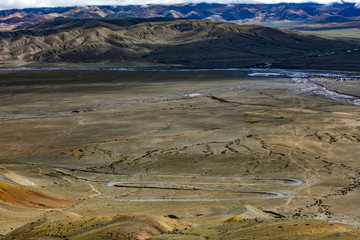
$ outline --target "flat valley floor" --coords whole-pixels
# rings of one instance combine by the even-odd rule
[[[283,239],[294,239],[310,232],[335,239],[358,239],[360,223],[360,106],[343,101],[338,101],[318,93],[321,85],[326,86],[328,91],[336,89],[337,93],[350,94],[355,100],[360,94],[360,82],[353,80],[342,82],[326,76],[310,79],[315,88],[307,82],[309,77],[290,76],[274,73],[234,71],[116,71],[54,70],[50,71],[0,71],[0,233],[5,240],[15,236],[30,236],[26,226],[48,224],[58,220],[67,221],[119,215],[132,216],[164,217],[181,222],[184,226],[169,234],[165,233],[152,238],[160,239],[219,239],[227,233],[235,239],[253,239],[236,237],[240,227],[254,228],[247,236],[260,237],[288,236]],[[130,239],[146,239],[138,235],[129,233]],[[46,239],[60,237],[49,231]],[[331,228],[325,224],[347,223]],[[306,224],[317,226],[308,231]],[[291,230],[285,223],[294,222]],[[24,225],[23,230],[12,231]],[[265,220],[266,225],[256,225]],[[325,220],[321,224],[314,219]],[[299,230],[294,226],[305,226]]]

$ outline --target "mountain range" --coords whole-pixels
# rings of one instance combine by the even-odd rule
[[[108,66],[159,66],[204,67],[264,67],[269,66],[286,67],[291,63],[291,68],[340,68],[344,69],[358,66],[358,43],[348,41],[329,39],[288,31],[256,25],[241,25],[232,23],[187,19],[159,18],[99,18],[95,19],[56,19],[44,21],[32,27],[0,33],[0,64],[14,66],[33,64],[47,65],[70,64],[81,64],[85,63]],[[327,59],[336,56],[336,62]],[[311,64],[317,61],[321,64]],[[354,53],[355,59],[350,58]]]
[[[16,9],[0,11],[0,66],[78,64],[103,64],[117,66],[140,66],[233,67],[264,67],[333,69],[356,70],[360,64],[359,44],[360,34],[360,9],[353,3],[336,3],[329,5],[311,3],[293,4],[235,4],[231,5],[202,3],[196,4],[129,6],[102,6]]]
[[[149,18],[160,17],[198,19],[218,21],[222,22],[227,21],[244,24],[258,24],[279,27],[286,29],[299,29],[304,30],[324,28],[358,28],[360,25],[360,9],[353,3],[336,3],[329,5],[309,3],[294,4],[296,3],[280,4],[217,4],[202,3],[198,4],[158,5],[101,6],[75,7],[42,8],[24,9],[16,9],[0,11],[0,30],[6,31],[18,28],[31,26],[45,20],[69,18],[72,19],[97,18],[113,18],[126,17]]]

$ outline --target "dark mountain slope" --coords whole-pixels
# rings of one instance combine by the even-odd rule
[[[243,25],[197,20],[153,18],[149,19],[133,18],[119,18],[115,19],[67,19],[47,20],[35,26],[22,30],[0,33],[0,62],[4,64],[63,63],[104,63],[116,65],[141,65],[145,64],[158,65],[165,64],[178,65],[178,64],[190,67],[249,67],[265,65],[272,63],[285,62],[291,59],[300,59],[332,52],[342,52],[356,48],[354,43],[324,39],[318,37],[301,35],[291,32],[254,25]]]

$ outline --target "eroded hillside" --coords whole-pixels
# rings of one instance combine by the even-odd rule
[[[283,65],[290,61],[297,62],[298,66],[303,66],[302,61],[306,58],[307,65],[303,67],[313,67],[310,62],[329,55],[342,55],[337,62],[331,62],[335,67],[345,57],[348,50],[357,51],[356,44],[351,42],[332,40],[254,25],[241,25],[198,20],[179,20],[159,18],[148,19],[126,18],[118,19],[66,19],[45,21],[35,26],[20,30],[0,33],[0,60],[3,65],[21,65],[41,63],[53,64],[60,63],[103,63],[121,66],[159,66],[178,65],[196,67],[243,67],[266,66],[273,64]],[[357,63],[358,59],[352,61]]]

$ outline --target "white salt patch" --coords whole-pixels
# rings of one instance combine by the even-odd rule
[[[270,76],[279,76],[283,74],[277,73],[264,73],[256,72],[254,73],[250,73],[247,75],[252,76],[261,76],[265,77]]]
[[[195,93],[189,93],[191,94],[186,94],[183,96],[188,97],[195,97],[200,96],[203,94]]]

